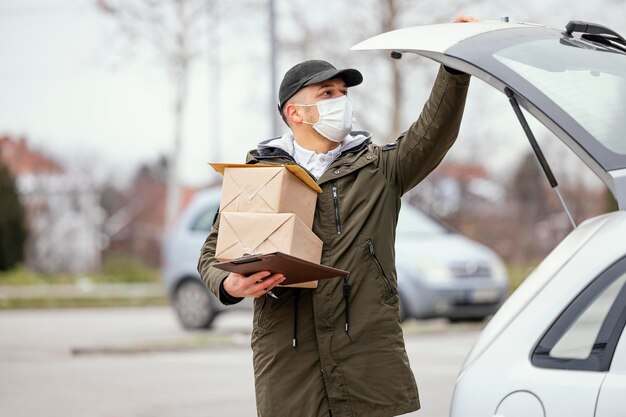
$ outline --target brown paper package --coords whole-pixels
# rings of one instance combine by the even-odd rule
[[[294,213],[310,230],[312,227],[317,196],[317,192],[311,188],[284,167],[260,167],[249,166],[245,167],[225,167],[220,208],[220,212],[277,213]]]

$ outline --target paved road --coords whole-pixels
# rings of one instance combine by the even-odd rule
[[[209,332],[187,332],[180,328],[171,310],[166,307],[142,308],[7,311],[0,313],[0,416],[23,417],[187,417],[226,416],[239,417],[255,415],[251,351],[249,347],[250,317],[246,312],[230,313],[217,319],[215,329]],[[420,388],[423,410],[408,416],[429,417],[446,417],[455,377],[464,358],[478,334],[477,330],[449,326],[438,322],[407,325],[407,350]]]

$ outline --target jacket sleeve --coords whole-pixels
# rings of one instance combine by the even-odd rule
[[[423,180],[441,161],[456,139],[458,135],[468,89],[470,76],[447,70],[442,66],[439,71],[431,93],[419,117],[403,135],[393,144],[381,147],[379,166],[392,184],[403,194]]]
[[[198,270],[202,280],[210,291],[225,305],[235,304],[243,299],[230,296],[223,288],[223,280],[230,274],[213,266],[217,261],[215,257],[215,252],[219,227],[219,215],[218,218],[212,227],[210,232],[202,247],[198,264]]]

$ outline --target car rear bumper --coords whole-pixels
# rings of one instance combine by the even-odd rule
[[[507,290],[505,286],[493,284],[478,287],[464,288],[437,287],[419,286],[407,291],[401,291],[402,301],[409,316],[417,318],[430,318],[441,317],[453,319],[479,319],[494,314],[506,298]]]

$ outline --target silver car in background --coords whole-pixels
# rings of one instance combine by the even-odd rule
[[[494,252],[482,245],[451,231],[405,202],[400,212],[396,243],[396,262],[402,319],[444,317],[453,320],[480,320],[494,313],[508,295],[508,277],[503,263]],[[196,269],[201,247],[209,232],[219,207],[220,188],[213,188],[198,193],[184,211],[164,244],[162,278],[174,308],[183,326],[187,328],[208,328],[217,315],[230,309],[250,309],[252,304],[248,299],[233,306],[223,306],[204,286]]]
[[[165,240],[163,244],[161,277],[165,288],[180,321],[185,328],[194,329],[209,328],[217,315],[226,309],[252,309],[251,300],[245,300],[235,305],[226,307],[208,290],[200,278],[197,268],[201,247],[208,235],[219,207],[221,191],[219,188],[211,188],[196,194],[188,206],[184,210]]]
[[[398,221],[396,241],[396,265],[399,291],[401,302],[400,312],[402,321],[408,318],[424,319],[444,317],[453,321],[464,320],[481,320],[495,313],[508,294],[509,280],[506,267],[496,253],[487,247],[451,230],[415,208],[405,203],[402,207]]]

